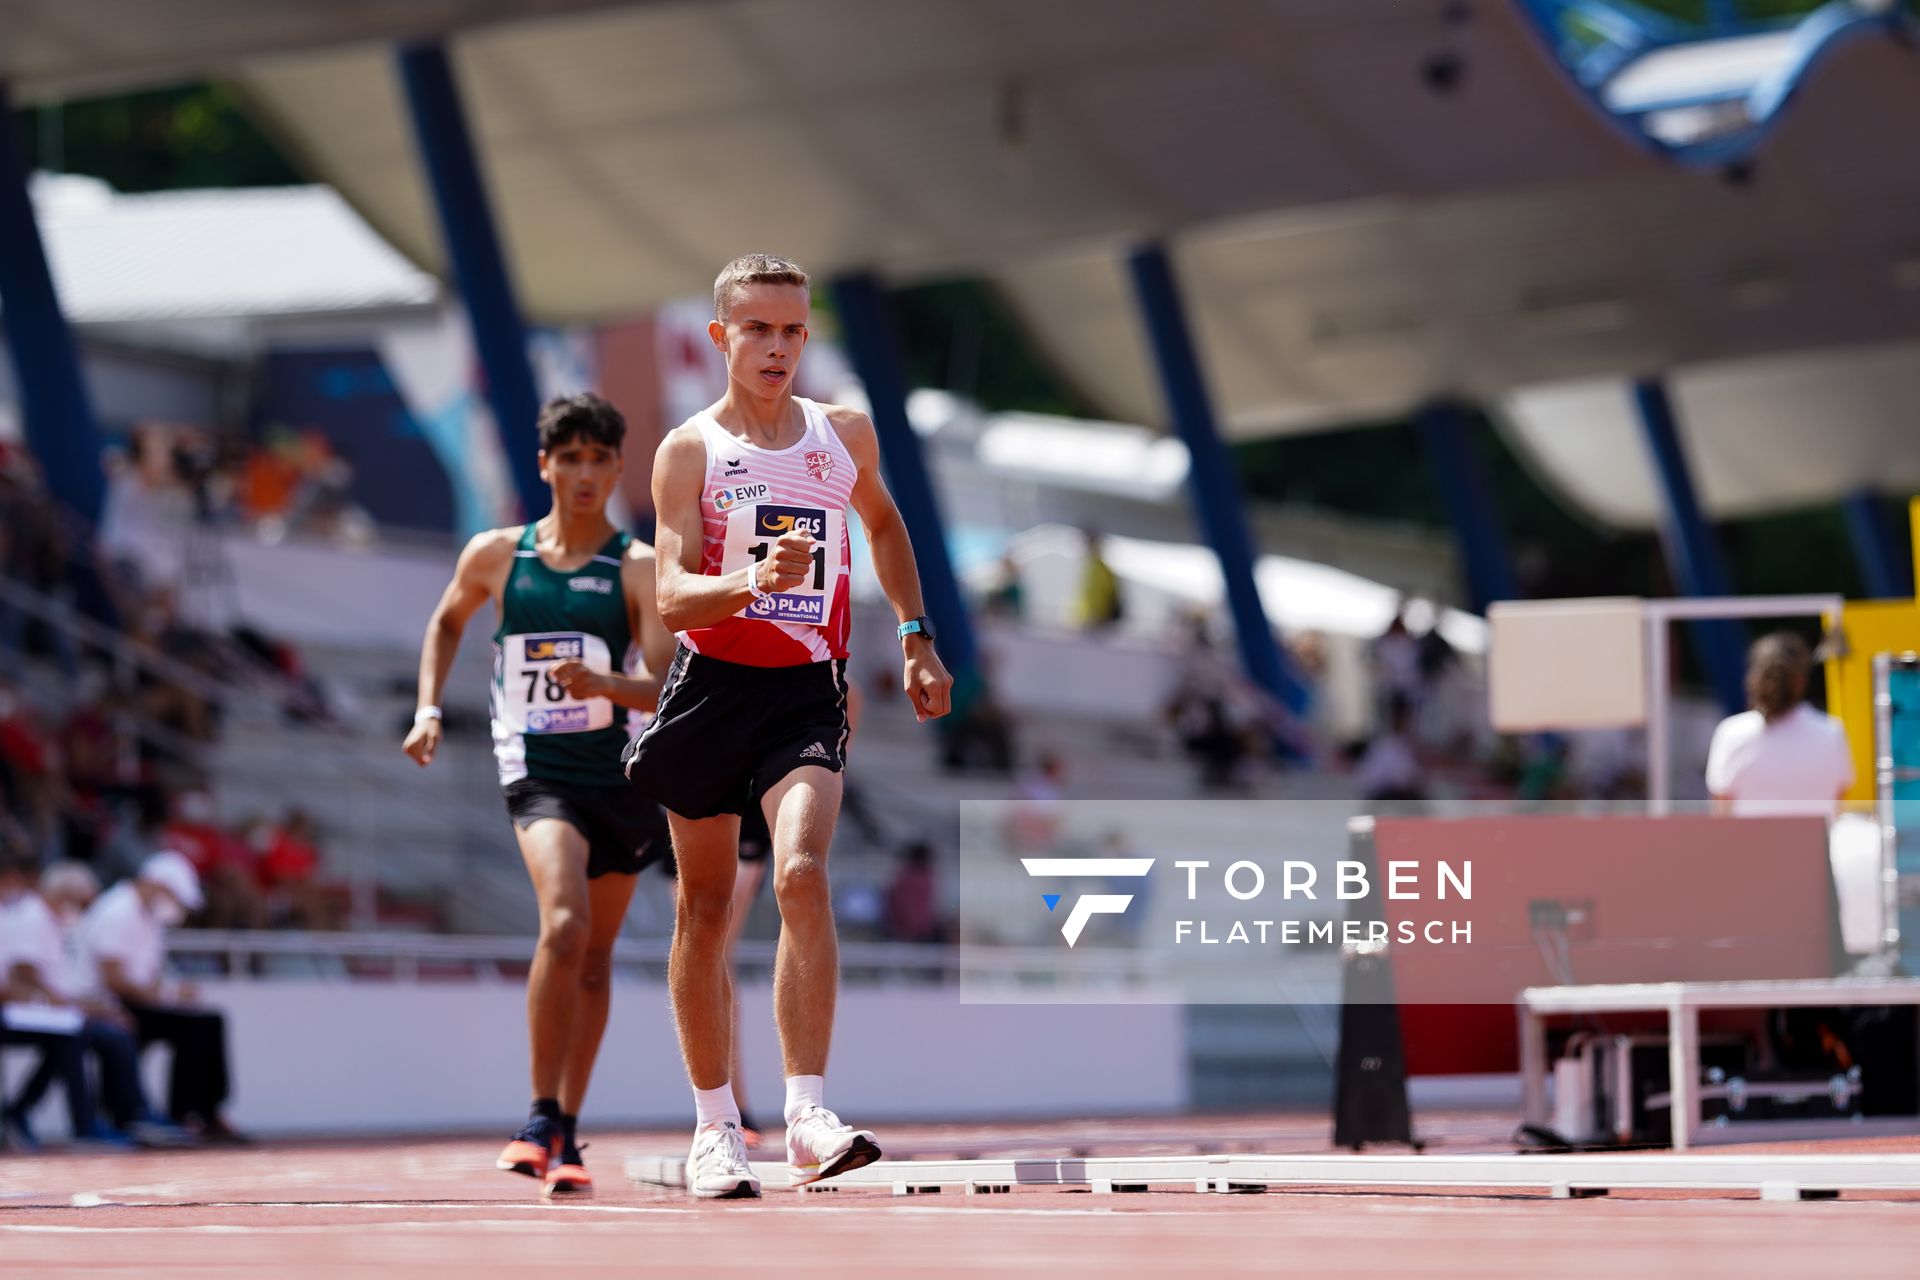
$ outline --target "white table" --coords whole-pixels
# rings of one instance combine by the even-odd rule
[[[1548,1068],[1545,1018],[1558,1015],[1664,1012],[1668,1021],[1672,1140],[1674,1151],[1688,1150],[1701,1126],[1701,1102],[1699,1094],[1699,1011],[1706,1009],[1772,1009],[1794,1007],[1920,1005],[1920,979],[1838,979],[1773,981],[1579,985],[1526,988],[1518,998],[1524,1113],[1529,1124],[1547,1122],[1546,1081]]]

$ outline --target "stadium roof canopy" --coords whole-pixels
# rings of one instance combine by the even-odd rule
[[[545,321],[601,318],[704,288],[719,262],[750,246],[785,251],[821,274],[872,267],[897,280],[980,271],[1001,283],[1051,354],[1117,419],[1164,420],[1121,258],[1133,243],[1158,238],[1173,246],[1225,426],[1238,437],[1319,428],[1401,412],[1433,396],[1462,395],[1506,406],[1509,431],[1565,490],[1597,513],[1629,523],[1652,517],[1653,489],[1635,439],[1603,425],[1594,396],[1514,394],[1529,387],[1673,370],[1707,505],[1719,515],[1835,496],[1857,486],[1920,487],[1905,401],[1873,385],[1838,410],[1812,393],[1779,394],[1780,354],[1877,349],[1880,366],[1919,367],[1920,241],[1920,172],[1894,144],[1920,126],[1920,71],[1910,47],[1847,7],[1792,33],[1641,49],[1569,69],[1540,19],[1562,0],[969,0],[652,0],[460,0],[312,5],[290,0],[24,0],[13,7],[0,70],[27,99],[207,72],[236,78],[298,154],[416,262],[444,270],[441,247],[395,72],[391,41],[448,31],[526,310]],[[1762,475],[1741,443],[1756,419],[1791,463]],[[1718,385],[1747,389],[1737,411],[1705,409]],[[1751,395],[1742,360],[1775,376],[1774,395]]]
[[[79,325],[278,318],[403,310],[431,306],[442,298],[440,282],[385,243],[335,191],[324,186],[122,194],[87,176],[39,174],[33,184],[36,215],[66,316]]]

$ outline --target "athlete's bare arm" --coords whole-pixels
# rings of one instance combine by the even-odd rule
[[[829,420],[856,464],[857,478],[849,499],[865,530],[876,575],[900,622],[922,616],[924,608],[910,537],[897,508],[882,479],[876,433],[869,417],[856,409],[823,405]],[[950,712],[952,679],[924,634],[903,637],[904,688],[920,721],[943,716]]]
[[[438,706],[467,622],[488,601],[498,599],[510,570],[513,557],[523,526],[488,531],[474,536],[460,555],[456,569],[427,626],[420,665],[417,706]],[[416,722],[403,744],[403,750],[421,766],[431,763],[443,738],[441,722],[435,717]]]
[[[630,543],[622,564],[621,578],[629,616],[630,634],[638,638],[643,664],[642,670],[634,675],[596,673],[575,660],[555,665],[552,675],[574,698],[604,697],[621,706],[650,712],[656,708],[661,681],[672,658],[673,638],[660,621],[656,603],[656,579],[654,548],[636,540]]]
[[[738,612],[754,599],[748,574],[757,574],[762,592],[781,592],[800,584],[812,571],[812,539],[804,533],[783,534],[766,560],[724,575],[701,574],[703,489],[706,465],[705,447],[696,428],[682,426],[668,435],[657,452],[652,482],[656,516],[657,613],[668,632],[680,632],[714,625]]]

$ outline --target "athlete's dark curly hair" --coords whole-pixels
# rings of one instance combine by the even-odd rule
[[[542,408],[537,425],[540,450],[549,451],[579,439],[620,452],[626,431],[624,417],[610,402],[592,392],[552,399]]]

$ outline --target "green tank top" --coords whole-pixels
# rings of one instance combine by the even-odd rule
[[[494,636],[494,671],[491,702],[495,753],[502,785],[530,777],[585,785],[626,786],[620,756],[636,727],[637,714],[604,699],[573,700],[549,673],[566,660],[578,660],[601,672],[630,673],[633,642],[620,570],[632,536],[618,530],[586,565],[564,574],[545,565],[535,548],[535,525],[527,524],[520,538],[502,596],[501,619]]]

